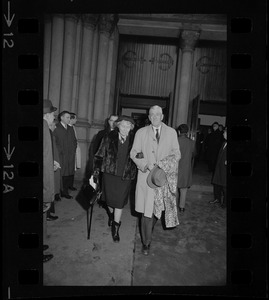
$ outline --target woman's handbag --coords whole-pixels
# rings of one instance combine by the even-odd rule
[[[101,196],[102,192],[100,190],[100,186],[98,180],[98,178],[96,179],[97,183],[94,183],[94,182],[93,175],[88,182],[84,182],[76,198],[77,202],[87,211],[87,237],[89,240],[90,236],[91,224],[93,209],[94,204],[98,201]],[[88,212],[91,207],[90,217],[90,221]]]

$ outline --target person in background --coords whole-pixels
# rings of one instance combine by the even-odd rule
[[[215,199],[209,202],[209,203],[214,204],[220,204],[221,208],[225,208],[227,204],[226,199],[226,187],[227,165],[227,128],[224,128],[223,133],[224,141],[219,151],[215,169],[212,179],[214,198]]]
[[[81,152],[80,147],[77,140],[77,135],[75,127],[77,121],[77,117],[75,113],[70,113],[70,123],[68,124],[72,129],[73,127],[75,138],[76,138],[77,146],[75,156],[75,167],[74,165],[75,171],[81,168]],[[70,180],[71,182],[69,188],[70,190],[74,191],[78,190],[74,187],[74,175],[72,175]]]
[[[53,133],[55,137],[56,145],[58,149],[60,161],[62,181],[62,189],[61,196],[68,199],[74,198],[69,194],[68,188],[72,185],[72,179],[74,175],[75,170],[74,165],[75,167],[75,157],[77,145],[77,142],[73,128],[67,125],[70,123],[70,113],[67,111],[62,111],[58,116],[58,120],[59,120]]]
[[[47,237],[46,227],[47,225],[45,216],[47,212],[50,208],[54,200],[55,193],[54,176],[54,170],[55,172],[54,164],[52,140],[49,127],[53,122],[55,117],[54,114],[57,108],[53,106],[51,101],[47,99],[43,100],[43,236]],[[43,263],[47,262],[53,258],[53,254],[43,254]],[[49,246],[45,244],[43,246],[43,250],[48,250]]]
[[[60,168],[60,159],[58,149],[56,145],[55,137],[53,133],[56,127],[56,120],[54,120],[54,121],[50,127],[50,128],[52,135],[53,144],[54,160],[55,167],[56,169],[54,175],[55,173],[55,201],[61,201],[61,197],[60,196],[62,188],[62,181]]]
[[[177,182],[178,192],[178,207],[180,213],[184,213],[185,209],[185,205],[187,192],[188,188],[192,185],[192,175],[194,158],[196,153],[195,148],[195,142],[187,136],[189,129],[187,124],[180,124],[177,129],[179,146],[180,147],[181,157],[178,164],[178,178]]]
[[[116,122],[118,118],[118,115],[114,114],[110,114],[108,118],[105,121],[105,127],[97,133],[93,139],[92,146],[90,149],[89,159],[90,163],[90,165],[87,172],[88,177],[92,175],[93,171],[94,157],[101,144],[102,140],[112,131],[114,130],[116,126]],[[106,204],[105,196],[105,192],[102,192],[99,204],[103,206],[103,207],[106,211],[108,215],[110,217],[110,213],[108,208]],[[100,188],[102,191],[103,183],[103,176],[102,172],[100,172],[98,178]]]
[[[103,138],[108,135],[111,131],[115,129],[115,122],[117,121],[118,117],[119,116],[115,114],[111,114],[105,121],[105,127],[104,129],[99,131],[95,137],[94,140],[94,144],[93,153],[95,154],[99,148],[100,145]]]
[[[50,208],[47,212],[47,218],[46,216],[47,221],[52,221],[58,219],[58,216],[52,215],[52,213],[55,213],[55,201],[59,201],[61,200],[60,195],[61,178],[60,174],[60,170],[59,157],[58,150],[55,144],[55,137],[53,136],[53,132],[56,126],[55,121],[55,120],[49,125],[52,142],[53,153],[54,163],[54,191],[55,193],[54,200],[52,203]]]
[[[208,167],[208,171],[210,172],[214,172],[216,162],[219,150],[223,141],[223,137],[218,128],[219,126],[218,122],[214,122],[212,125],[212,131],[210,135],[208,135],[207,144],[207,156],[206,156]]]
[[[203,145],[204,139],[204,135],[201,129],[199,128],[197,131],[195,143],[197,144],[195,144],[196,154],[194,160],[194,167],[200,162],[202,154]]]
[[[168,126],[162,122],[163,118],[163,112],[160,106],[154,105],[149,110],[149,118],[151,125],[140,128],[136,133],[133,146],[131,152],[131,158],[137,166],[138,170],[135,198],[135,210],[141,214],[141,226],[142,248],[142,252],[145,256],[149,254],[152,236],[153,227],[160,216],[162,209],[158,209],[162,206],[166,215],[165,220],[170,222],[169,227],[173,227],[179,224],[177,215],[176,200],[176,196],[172,197],[166,185],[160,188],[154,188],[149,185],[147,180],[150,173],[157,166],[164,171],[173,172],[172,176],[176,181],[178,162],[180,158],[180,153],[176,130]],[[165,210],[164,202],[169,203],[169,210]],[[176,182],[174,184],[174,196],[176,193]],[[162,204],[157,207],[154,203]],[[164,192],[167,192],[166,197]]]
[[[95,155],[94,164],[94,169],[97,176],[101,171],[103,174],[103,192],[105,195],[105,199],[109,212],[109,220],[108,225],[111,226],[112,236],[114,242],[120,242],[119,230],[121,223],[121,219],[123,208],[128,202],[129,193],[131,185],[131,181],[136,177],[136,167],[130,156],[130,151],[132,147],[134,136],[132,132],[135,124],[134,120],[128,116],[120,116],[115,123],[116,127],[115,130],[111,130],[102,140],[101,144]]]
[[[203,157],[206,163],[208,164],[208,153],[207,155],[208,147],[208,142],[210,138],[210,136],[212,132],[212,130],[210,126],[207,130],[207,134],[206,134],[204,139],[202,153],[203,151]]]
[[[218,128],[221,134],[223,134],[224,128],[225,127],[221,124],[219,124],[219,128]]]

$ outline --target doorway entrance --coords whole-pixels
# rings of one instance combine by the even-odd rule
[[[135,120],[136,124],[136,128],[138,129],[145,126],[149,124],[148,115],[150,107],[156,105],[160,106],[162,108],[164,117],[163,120],[164,123],[168,124],[169,116],[169,111],[170,97],[161,97],[141,95],[130,95],[119,93],[118,103],[117,108],[117,115],[126,115],[130,116]]]

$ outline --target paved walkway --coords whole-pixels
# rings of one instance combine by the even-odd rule
[[[141,255],[141,243],[138,226],[138,218],[133,209],[133,198],[124,209],[122,217],[122,225],[120,229],[120,243],[113,243],[110,229],[107,224],[107,215],[104,209],[97,204],[94,206],[90,239],[87,239],[87,213],[75,199],[76,192],[72,192],[74,199],[68,199],[62,198],[61,202],[56,202],[56,212],[59,217],[56,221],[48,222],[48,237],[45,242],[51,247],[46,251],[55,255],[52,260],[44,264],[44,285],[53,286],[197,286],[205,286],[209,285],[218,286],[225,284],[226,268],[226,211],[215,205],[211,205],[207,202],[212,199],[212,188],[210,184],[210,174],[203,178],[203,188],[199,190],[199,176],[194,177],[194,186],[188,191],[185,214],[180,216],[180,225],[173,229],[165,229],[162,225],[162,221],[158,221],[154,230],[150,256]]]

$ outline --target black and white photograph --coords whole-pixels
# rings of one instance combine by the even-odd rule
[[[259,138],[258,126],[266,119],[264,109],[250,108],[257,94],[247,92],[251,84],[259,89],[261,98],[265,96],[265,73],[261,71],[260,83],[256,75],[248,78],[246,67],[234,62],[232,45],[238,46],[237,55],[244,53],[244,64],[248,53],[231,32],[235,15],[231,14],[231,7],[214,11],[203,9],[148,12],[124,12],[76,7],[76,0],[67,1],[69,9],[57,6],[55,10],[47,4],[38,9],[38,32],[33,31],[34,18],[24,13],[21,20],[12,1],[5,1],[3,51],[6,58],[4,72],[10,72],[8,51],[13,51],[19,66],[16,90],[12,91],[10,74],[5,78],[4,113],[7,124],[16,118],[18,127],[5,126],[3,133],[4,173],[3,193],[7,200],[17,198],[16,202],[3,201],[3,209],[10,212],[18,207],[14,220],[4,216],[4,236],[7,240],[4,255],[8,264],[12,261],[8,287],[8,298],[19,296],[20,282],[15,284],[19,292],[13,292],[14,270],[21,266],[17,278],[27,285],[27,276],[37,275],[36,285],[32,293],[48,297],[53,296],[50,289],[57,289],[57,295],[83,296],[109,294],[173,294],[225,295],[235,296],[242,292],[230,285],[235,282],[249,288],[255,279],[252,259],[250,253],[238,254],[243,249],[254,249],[256,255],[260,251],[259,261],[265,258],[265,196],[263,188],[265,181],[264,128]],[[31,47],[38,52],[38,66],[34,72],[20,58],[34,56],[35,52]],[[253,209],[256,195],[260,201],[258,222],[254,222]],[[264,294],[263,281],[259,281],[260,287],[253,295]],[[10,250],[15,239],[22,250]],[[15,97],[16,107],[13,108],[7,97]],[[253,234],[258,232],[261,243],[259,248]],[[259,65],[256,53],[250,61]],[[264,167],[249,166],[253,160]],[[28,295],[29,291],[23,285],[22,295]],[[8,235],[12,228],[17,231],[14,237]],[[265,61],[265,48],[259,57]],[[30,35],[23,26],[33,29]],[[36,170],[37,176],[26,174]],[[258,229],[251,229],[252,221]],[[80,295],[79,287],[86,289]]]
[[[48,190],[51,196],[43,201],[51,202],[50,209],[44,212],[44,285],[75,285],[178,286],[222,286],[226,284],[226,165],[226,119],[227,15],[164,14],[56,14],[45,16],[44,37],[44,119],[48,122],[43,126],[49,128],[48,115],[55,116],[56,129],[52,129],[52,156],[54,160],[54,176],[48,176],[55,188],[44,182],[44,191]],[[102,195],[88,211],[81,196],[91,177],[98,178]],[[163,171],[165,180],[153,186],[148,186],[147,179],[155,166]],[[121,162],[121,128],[127,126],[126,142],[128,146]],[[115,120],[111,129],[105,126],[110,120],[115,115]],[[154,135],[155,128],[160,128],[159,142]],[[87,216],[92,210],[91,223],[87,223]],[[72,114],[76,115],[76,123],[72,125]],[[149,229],[153,231],[150,235],[143,233]],[[142,151],[143,158],[135,158]],[[91,231],[88,239],[87,224]],[[44,166],[50,165],[44,158]],[[156,208],[157,200],[160,207]],[[44,146],[49,143],[44,140]]]

